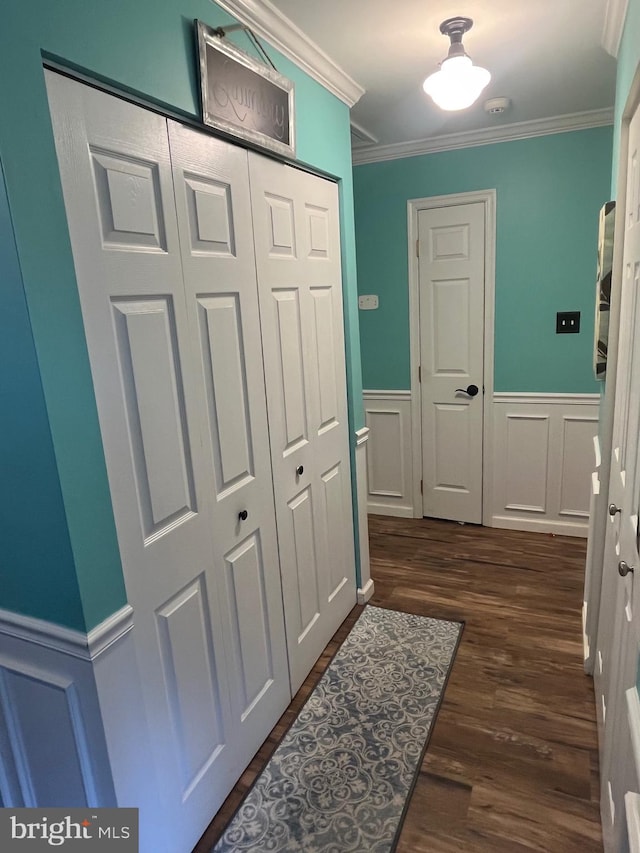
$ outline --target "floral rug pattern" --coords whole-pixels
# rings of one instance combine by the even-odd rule
[[[370,606],[364,611],[211,853],[267,853],[387,853],[394,848],[406,802],[415,781],[463,625]]]

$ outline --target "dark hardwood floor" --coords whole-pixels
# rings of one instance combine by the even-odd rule
[[[602,850],[599,814],[598,765],[593,685],[582,669],[581,605],[585,554],[585,540],[461,525],[456,523],[371,516],[370,520],[371,566],[375,587],[374,604],[424,615],[465,621],[465,628],[443,702],[402,829],[397,853],[457,853],[461,851],[488,851],[495,853],[589,853]],[[356,607],[328,646],[298,694],[213,821],[194,853],[207,852],[286,730],[362,609]]]

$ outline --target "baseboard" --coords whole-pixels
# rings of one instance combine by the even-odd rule
[[[561,522],[549,519],[533,519],[516,516],[512,517],[493,515],[491,527],[525,531],[586,538],[588,534],[588,523]]]
[[[369,579],[365,586],[357,590],[357,602],[359,605],[363,605],[367,603],[373,595],[374,591],[374,585],[373,580]]]
[[[387,504],[368,502],[368,515],[382,515],[405,518],[414,518],[413,507],[400,506]]]

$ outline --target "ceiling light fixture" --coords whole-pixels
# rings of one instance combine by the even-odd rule
[[[430,75],[424,82],[423,87],[425,91],[441,109],[449,111],[463,110],[473,104],[491,79],[491,74],[485,69],[474,65],[462,46],[462,37],[473,25],[472,18],[456,17],[445,20],[440,26],[440,32],[450,38],[451,42],[448,55],[440,64],[440,70]]]

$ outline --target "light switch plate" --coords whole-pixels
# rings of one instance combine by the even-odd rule
[[[377,309],[379,305],[378,295],[360,295],[358,301],[359,309],[364,310],[370,310]]]

